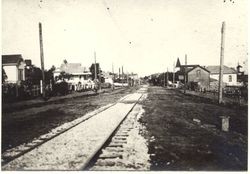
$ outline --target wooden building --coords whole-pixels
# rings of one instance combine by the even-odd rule
[[[14,83],[19,84],[20,82],[25,80],[25,64],[26,66],[24,59],[23,59],[21,54],[16,54],[14,55],[2,55],[2,67],[5,71],[7,78],[6,83]]]
[[[186,83],[189,89],[194,90],[208,90],[210,85],[210,71],[203,67],[197,64],[193,65],[181,65],[181,64],[178,58],[176,66],[176,70],[178,67],[178,71],[176,73],[177,76],[179,81],[184,84],[186,80]]]
[[[198,88],[203,91],[206,90],[208,90],[210,86],[210,72],[205,68],[201,66],[197,65],[198,66],[195,66],[191,69],[187,71],[187,79],[188,85],[191,89],[192,87],[192,85],[197,85]]]

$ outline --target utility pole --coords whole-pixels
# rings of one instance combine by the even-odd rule
[[[184,93],[186,93],[186,67],[184,67]],[[185,65],[187,65],[187,55],[185,53]]]
[[[120,69],[119,67],[119,72],[118,77],[120,81]]]
[[[99,88],[101,91],[101,74],[100,63],[98,69],[99,67],[98,71],[99,69],[98,73],[99,71]]]
[[[96,60],[96,52],[94,50],[94,63],[95,75],[94,80],[98,79],[97,78],[97,73]]]
[[[114,89],[114,82],[115,80],[114,67],[112,62],[112,68],[113,80],[112,89]]]
[[[123,65],[122,67],[122,86],[123,88],[124,76]]]
[[[167,81],[166,85],[168,88],[168,67],[167,70]]]
[[[127,73],[126,77],[127,75],[127,83],[129,87],[128,73],[127,71],[126,75]]]
[[[163,76],[164,74],[163,79],[164,77],[163,81],[163,85],[165,88],[165,72],[163,72]]]
[[[218,98],[218,102],[219,104],[222,103],[223,87],[223,71],[224,57],[224,53],[225,37],[225,22],[222,23],[221,34],[221,45],[220,60],[220,68],[219,83],[219,87],[218,92],[219,90]]]
[[[42,78],[42,93],[44,99],[46,97],[45,88],[45,81],[44,66],[44,57],[43,46],[42,31],[42,25],[39,21],[39,32],[40,48],[40,54],[41,62]]]
[[[114,77],[114,67],[112,62],[112,69],[113,79]]]
[[[174,61],[173,68],[173,83],[175,83],[175,63]]]

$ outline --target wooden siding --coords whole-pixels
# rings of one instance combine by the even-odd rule
[[[200,87],[204,88],[209,89],[210,79],[210,73],[199,67],[197,67],[195,68],[189,72],[188,73],[188,82],[195,82],[199,83]]]

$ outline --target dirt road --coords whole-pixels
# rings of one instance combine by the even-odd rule
[[[186,96],[177,91],[164,89],[161,87],[150,87],[148,91],[148,98],[144,101],[143,106],[145,113],[140,122],[146,126],[148,134],[143,136],[148,137],[149,145],[149,150],[151,161],[151,170],[204,170],[208,171],[219,170],[231,170],[235,171],[247,169],[247,110],[242,110],[229,108],[212,104],[198,98],[190,96]],[[219,117],[223,115],[230,116],[230,128],[229,132],[221,132],[221,121]],[[201,121],[200,124],[192,119],[197,119]]]

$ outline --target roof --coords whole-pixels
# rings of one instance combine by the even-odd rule
[[[82,67],[81,64],[82,63],[68,63],[66,64],[62,64],[60,68],[59,69],[60,71],[64,71],[65,73],[72,74],[84,74],[85,71],[86,73],[86,68]]]
[[[180,67],[181,66],[179,58],[177,60],[176,67]]]
[[[218,81],[218,80],[210,77],[210,82]]]
[[[208,66],[205,68],[209,70],[211,74],[219,74],[220,70],[220,66]],[[223,74],[237,74],[237,72],[234,68],[230,68],[224,65],[223,68]]]
[[[198,64],[195,64],[191,65],[181,65],[181,67],[195,67],[200,66]]]
[[[203,67],[199,65],[195,65],[197,66],[193,66],[193,68],[188,70],[187,73],[193,70],[198,67],[208,72],[209,74],[210,72],[210,71],[204,67]]]
[[[85,67],[82,67],[81,63],[68,63],[64,64],[64,62],[59,69],[58,67],[54,72],[65,72],[65,73],[78,75],[85,74],[89,74],[89,70],[88,72]]]
[[[199,67],[198,63],[197,65],[181,65],[180,67],[180,71],[181,73],[188,72],[193,69],[197,67],[198,65]]]
[[[3,66],[5,64],[16,64],[16,65],[20,63],[22,61],[23,61],[22,55],[20,54],[15,54],[11,55],[2,55],[2,62]]]

